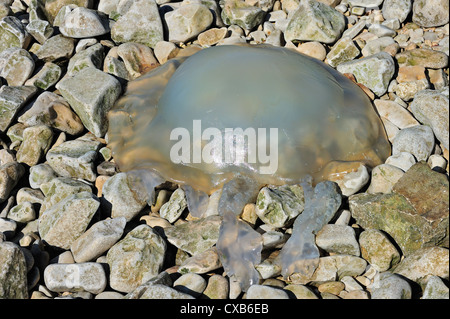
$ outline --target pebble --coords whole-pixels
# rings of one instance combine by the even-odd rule
[[[169,242],[178,248],[192,255],[195,255],[204,251],[212,247],[217,242],[219,235],[219,229],[221,222],[221,217],[216,215],[192,221],[188,223],[179,224],[169,228],[165,229],[165,234]]]
[[[70,248],[75,262],[80,263],[91,261],[99,257],[116,243],[121,237],[125,228],[126,220],[124,217],[118,217],[116,218],[103,220],[98,222],[93,225],[85,232],[73,242]]]
[[[38,164],[50,148],[53,138],[53,131],[48,126],[44,125],[37,125],[35,126],[27,127],[23,132],[23,140],[16,155],[18,162],[27,164],[28,166],[32,166]]]
[[[106,274],[101,264],[93,262],[86,263],[52,264],[46,267],[44,273],[44,281],[47,288],[54,292],[75,292],[81,290],[95,294],[99,294],[106,288],[107,282]]]
[[[392,155],[396,155],[402,152],[408,152],[412,154],[419,161],[426,161],[431,154],[434,148],[435,143],[434,140],[434,135],[432,130],[429,126],[421,125],[417,125],[402,129],[396,135],[392,144]]]
[[[385,164],[387,164],[398,167],[404,171],[407,171],[410,167],[416,163],[416,161],[414,157],[411,153],[405,152],[401,152],[395,155],[392,155],[386,159]]]
[[[414,1],[413,8],[413,14],[412,18],[413,22],[423,27],[431,27],[440,26],[445,24],[449,22],[449,2],[445,0],[418,0]]]
[[[389,272],[385,272],[379,274],[376,278],[372,288],[371,295],[371,299],[411,299],[412,295],[412,291],[411,287],[408,282],[401,277],[395,274]]]
[[[345,25],[345,19],[343,14],[336,10],[320,2],[309,0],[300,2],[298,9],[292,16],[286,28],[285,35],[286,41],[316,41],[329,44],[335,42],[343,32]]]
[[[58,26],[60,31],[64,36],[74,38],[87,38],[91,37],[100,36],[110,32],[108,18],[104,15],[98,13],[94,10],[89,9],[84,7],[76,7],[64,16],[62,23]]]
[[[326,56],[328,64],[335,67],[341,63],[347,62],[352,60],[360,54],[360,50],[358,48],[354,43],[350,37],[343,37],[335,43],[331,49]]]
[[[174,10],[165,14],[165,20],[167,24],[169,35],[169,41],[174,42],[186,42],[197,36],[208,28],[213,21],[213,16],[208,7],[202,4],[193,3],[191,4],[185,4]]]
[[[25,48],[29,45],[31,38],[23,25],[17,17],[11,16],[6,16],[0,20],[0,53],[7,49],[12,48]]]
[[[389,19],[398,19],[401,24],[404,20],[405,21],[412,9],[412,1],[410,0],[385,0],[383,4],[382,11],[383,16],[386,20]]]
[[[100,205],[99,199],[91,193],[87,192],[82,192],[68,196],[54,205],[44,211],[39,218],[39,236],[50,245],[64,249],[69,249],[73,242],[84,233]]]
[[[29,182],[31,187],[35,189],[39,189],[40,185],[48,182],[57,176],[55,171],[51,168],[51,166],[46,163],[42,163],[44,164],[40,164],[30,167],[29,178]]]
[[[35,65],[34,61],[29,53],[25,50],[17,47],[12,47],[14,48],[7,49],[0,53],[0,77],[4,78],[9,86],[22,86],[31,75],[34,71]]]
[[[382,36],[368,41],[364,47],[362,48],[361,52],[363,56],[368,57],[380,52],[384,51],[389,47],[396,44],[395,40],[392,37],[388,36]]]
[[[107,129],[107,120],[105,116],[107,112],[112,106],[119,96],[122,90],[120,82],[112,76],[95,68],[89,67],[80,71],[71,78],[67,78],[59,82],[56,86],[62,95],[67,101],[71,107],[78,115],[86,128],[91,132],[98,137],[104,136]]]
[[[179,49],[174,43],[166,41],[160,41],[155,45],[154,50],[154,54],[155,56],[158,60],[160,64],[163,64],[172,58],[173,58],[178,54],[179,50]],[[204,41],[200,39],[204,39],[200,33],[199,37],[199,42]],[[204,33],[209,31],[209,30],[204,32]]]
[[[111,218],[125,217],[127,222],[133,219],[147,204],[145,200],[139,197],[132,187],[133,181],[133,175],[121,172],[107,179],[103,186],[102,191],[103,197],[111,206]]]
[[[207,287],[207,282],[201,275],[193,273],[188,273],[181,276],[173,282],[173,288],[181,292],[192,295],[194,297],[199,297]]]
[[[181,215],[186,208],[187,204],[184,191],[180,188],[176,189],[170,197],[169,201],[161,206],[161,208],[159,212],[160,216],[168,220],[170,223],[174,223]]]
[[[150,226],[144,225],[139,225],[126,234],[124,238],[111,247],[108,251],[106,256],[108,264],[110,268],[109,285],[115,290],[128,293],[155,276],[161,271],[167,247],[167,245],[163,238],[154,231]]]
[[[445,148],[450,149],[449,140],[449,101],[448,97],[435,90],[424,90],[417,93],[414,97],[414,99],[411,103],[410,108],[415,117],[423,124],[431,127],[435,136]]]
[[[227,299],[229,294],[229,284],[228,279],[223,276],[215,274],[208,278],[207,286],[203,292],[204,299],[205,298],[212,299]]]
[[[13,220],[18,223],[26,223],[36,219],[36,213],[32,203],[28,202],[23,202],[11,208],[9,212],[8,213],[7,218]]]
[[[381,231],[374,229],[367,229],[360,234],[359,239],[359,245],[360,243],[362,257],[366,260],[379,272],[383,272],[388,270],[397,264],[400,260],[400,253],[397,249],[391,242],[387,236]]]
[[[272,226],[278,228],[285,226],[288,222],[302,212],[304,208],[304,202],[303,187],[296,185],[292,186],[283,186],[271,188],[267,187],[262,188],[258,195],[256,203],[255,212],[264,223]]]
[[[347,255],[360,256],[360,249],[357,241],[355,232],[353,228],[349,226],[343,225],[330,224],[326,224],[316,235],[316,242],[317,246],[326,251],[330,253],[344,254]]]
[[[399,128],[402,129],[420,124],[410,112],[399,104],[391,100],[387,100],[375,99],[373,102],[380,116],[385,118],[393,124]]]
[[[111,37],[114,42],[119,43],[134,42],[143,44],[153,48],[158,42],[163,40],[163,27],[161,18],[155,0],[140,0],[136,1],[133,1],[126,12],[120,16],[111,29]]]
[[[62,74],[62,69],[56,64],[51,62],[47,62],[38,70],[39,71],[35,74],[25,82],[25,86],[29,86],[33,85],[42,90],[46,90],[54,86],[59,80]]]
[[[0,203],[2,203],[8,199],[10,193],[17,184],[22,176],[25,174],[25,168],[20,164],[16,162],[11,162],[0,166]]]
[[[253,285],[248,288],[246,295],[246,299],[289,299],[289,297],[287,293],[282,289],[276,288],[270,286],[262,285]]]
[[[104,51],[103,46],[99,43],[98,43],[85,49],[78,52],[70,58],[68,66],[67,75],[65,78],[72,77],[82,70],[89,67],[100,69],[104,58]]]
[[[75,47],[74,43],[75,43],[74,39],[65,37],[61,34],[58,34],[51,37],[44,42],[35,53],[38,58],[46,62],[52,62],[59,59],[68,59],[72,56]]]
[[[262,9],[257,6],[253,6],[242,1],[236,0],[225,0],[222,9],[221,13],[221,17],[223,21],[226,25],[237,25],[245,30],[250,30],[254,28],[258,25],[262,23],[265,15],[265,13]]]
[[[4,241],[0,241],[0,298],[5,299],[28,299],[27,278],[27,271],[25,257],[20,247],[12,242]]]
[[[389,83],[393,76],[395,71],[394,62],[391,56],[385,52],[380,52],[364,58],[363,58],[342,63],[337,66],[337,70],[342,73],[350,73],[354,75],[358,83],[361,83],[367,87],[378,96],[383,95],[387,90]]]
[[[0,114],[2,115],[0,118],[0,132],[6,132],[6,131],[18,113],[24,106],[37,92],[37,88],[29,86],[19,86],[15,87],[6,85],[1,87],[0,88]]]
[[[118,46],[117,51],[118,56],[121,58],[129,75],[129,79],[131,80],[139,77],[150,71],[159,65],[159,64],[154,55],[152,49],[145,45],[138,43],[125,43]]]
[[[324,293],[329,293],[337,296],[342,291],[345,289],[345,284],[341,281],[328,281],[319,285],[318,288],[319,292]]]
[[[315,41],[309,41],[311,42],[307,42],[297,45],[299,46],[295,49],[299,52],[304,54],[315,58],[321,61],[323,61],[326,57],[326,50],[324,46],[319,42]]]
[[[449,289],[444,283],[440,277],[436,276],[430,276],[426,285],[424,289],[422,299],[449,299]]]
[[[96,173],[94,164],[97,154],[97,152],[101,145],[98,141],[79,138],[78,139],[67,141],[53,148],[47,152],[46,157],[48,163],[55,172],[60,176],[84,179],[88,181],[94,182],[96,178]]]
[[[407,50],[397,54],[395,57],[400,67],[403,66],[422,66],[426,68],[438,69],[444,68],[448,66],[448,57],[445,53],[429,49],[423,48],[415,48],[417,49]]]
[[[317,296],[311,289],[304,285],[299,285],[291,284],[284,287],[283,290],[286,290],[294,294],[296,299],[319,299]]]

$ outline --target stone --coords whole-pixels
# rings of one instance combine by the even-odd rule
[[[393,19],[398,19],[400,23],[404,22],[408,16],[412,9],[412,1],[410,0],[385,0],[383,4],[382,11],[383,16],[386,20]]]
[[[413,22],[417,24],[422,27],[434,27],[443,25],[449,22],[449,2],[445,0],[418,0],[413,2],[413,13],[412,18]]]
[[[388,100],[375,99],[374,104],[379,115],[385,118],[395,125],[399,128],[402,129],[420,124],[409,111],[394,101]]]
[[[432,130],[429,126],[421,125],[416,125],[400,130],[396,135],[392,144],[392,155],[396,155],[402,152],[408,152],[415,156],[418,161],[426,161],[431,154],[434,148],[435,143],[434,140],[434,135]]]
[[[98,13],[94,10],[88,9],[84,7],[77,7],[65,15],[64,19],[60,25],[59,28],[60,31],[64,36],[74,38],[86,38],[100,36],[110,32],[109,23],[107,16],[102,14]]]
[[[350,209],[352,216],[363,229],[375,229],[385,231],[395,242],[401,249],[404,255],[408,255],[421,248],[432,245],[436,243],[441,243],[444,239],[447,225],[444,217],[432,219],[418,213],[405,197],[397,193],[381,194],[380,193],[374,194],[361,193],[350,196],[349,201]]]
[[[142,44],[136,43],[125,43],[118,46],[117,53],[122,60],[129,75],[130,75],[130,79],[135,79],[144,74],[150,71],[156,67],[160,65],[156,59],[152,51],[149,47]]]
[[[79,7],[83,7],[92,8],[93,2],[92,4],[92,0],[57,0],[53,1],[45,1],[43,9],[45,15],[50,23],[53,23],[60,9],[67,5],[71,4],[76,6]]]
[[[23,133],[23,141],[20,146],[16,156],[19,163],[24,163],[29,166],[33,166],[39,163],[42,158],[44,158],[51,145],[53,138],[53,131],[48,127],[44,125],[37,125],[26,128]]]
[[[58,95],[48,91],[46,91],[39,95],[37,99],[28,106],[26,110],[19,116],[18,121],[28,126],[45,125],[67,133],[73,135],[77,135],[83,132],[84,127],[78,116],[73,112],[65,99]]]
[[[33,85],[43,90],[46,90],[53,86],[57,83],[61,76],[62,72],[61,68],[57,64],[50,62],[46,62],[33,77],[26,81],[25,85],[29,86]]]
[[[24,254],[21,248],[17,245],[11,242],[5,241],[4,242],[0,241],[0,299],[28,299],[27,278],[27,268]]]
[[[426,285],[431,276],[437,276],[448,280],[449,276],[449,250],[445,248],[433,246],[435,247],[428,247],[420,249],[403,259],[393,270],[394,273],[405,277],[422,285]]]
[[[122,236],[126,224],[126,220],[123,216],[118,218],[106,219],[98,222],[93,225],[84,233],[73,242],[70,248],[75,262],[80,263],[91,261],[99,257],[116,243]]]
[[[216,247],[211,248],[206,250],[193,256],[186,259],[179,267],[178,272],[182,274],[190,272],[195,273],[201,274],[210,272],[219,268],[222,267]]]
[[[348,0],[348,3],[353,6],[356,7],[356,6],[363,7],[371,8],[379,6],[384,1],[380,0]]]
[[[111,37],[113,41],[117,43],[134,42],[143,44],[153,48],[157,42],[164,40],[163,37],[163,28],[161,19],[156,2],[153,0],[138,0],[132,2],[128,10],[122,15],[118,19],[111,29]]]
[[[425,72],[425,68],[422,66],[415,65],[417,66],[404,66],[399,68],[397,77],[396,79],[398,83],[408,82],[425,79],[426,77]]]
[[[73,78],[67,78],[59,82],[56,86],[72,108],[80,118],[86,128],[96,136],[100,137],[105,135],[107,128],[107,123],[106,114],[120,95],[122,90],[120,82],[111,75],[91,67],[79,71]]]
[[[26,31],[36,40],[41,44],[42,44],[49,38],[53,35],[54,31],[54,29],[48,21],[39,19],[37,19],[29,22],[26,27]]]
[[[361,189],[366,185],[370,178],[367,168],[361,163],[354,163],[354,167],[347,168],[344,174],[335,174],[334,176],[330,176],[329,180],[336,182],[338,184],[343,196],[349,196],[357,192]]]
[[[446,74],[443,69],[438,69],[436,70],[432,69],[428,69],[428,75],[431,83],[437,91],[438,90],[442,90],[449,86],[449,82],[447,77]]]
[[[345,27],[345,21],[344,17],[340,12],[329,6],[320,2],[309,0],[302,0],[297,10],[292,16],[286,28],[285,37],[286,41],[316,41],[329,44],[334,42],[339,38]]]
[[[184,4],[172,11],[165,14],[165,20],[167,24],[169,36],[169,41],[174,42],[186,42],[194,38],[209,27],[213,21],[213,16],[208,7],[202,4],[193,3],[189,4]]]
[[[78,52],[69,60],[69,64],[67,70],[67,74],[72,77],[82,70],[89,67],[99,69],[101,69],[104,57],[104,51],[103,46],[99,43],[98,43]]]
[[[404,101],[408,101],[412,100],[415,95],[419,92],[423,90],[428,89],[430,86],[429,82],[427,78],[426,78],[418,80],[399,83],[398,83],[395,88],[395,92],[398,97]]]
[[[335,67],[341,63],[350,61],[357,57],[360,53],[360,51],[354,43],[350,37],[343,37],[335,43],[331,49],[326,56],[328,64],[333,67]]]
[[[437,168],[444,170],[446,170],[447,165],[447,161],[444,157],[440,155],[432,154],[429,158],[427,162],[427,163],[434,171]]]
[[[180,217],[182,213],[186,208],[187,204],[184,191],[180,187],[174,191],[170,197],[169,201],[167,203],[163,204],[159,212],[160,216],[166,219],[171,223],[173,223]]]
[[[45,197],[42,203],[40,211],[41,214],[46,210],[59,202],[68,196],[71,195],[82,192],[90,192],[92,191],[91,187],[87,184],[83,182],[71,178],[63,177],[57,177],[53,178],[49,178],[48,182],[44,181],[38,186],[41,190]],[[37,167],[41,166],[43,170],[47,170],[46,164],[41,164],[32,167]]]
[[[449,101],[448,97],[435,90],[423,90],[416,94],[410,106],[411,111],[414,115],[422,124],[430,126],[432,129],[434,134],[444,147],[448,149],[450,148],[449,141]]]
[[[403,170],[403,171],[407,171],[410,167],[416,163],[416,161],[413,155],[407,152],[400,152],[399,154],[393,155],[392,155],[386,159],[385,164],[388,164],[399,168]]]
[[[257,197],[255,211],[258,216],[263,222],[276,228],[279,228],[284,226],[290,221],[300,214],[304,210],[305,201],[303,193],[303,188],[299,185],[274,187],[265,187],[261,189]]]
[[[154,54],[160,64],[163,64],[172,58],[173,58],[178,54],[179,50],[179,49],[174,43],[166,41],[160,41],[155,45],[154,50]],[[209,31],[204,31],[206,32],[210,31],[208,30]]]
[[[18,204],[25,202],[29,202],[33,204],[42,204],[44,199],[44,197],[43,193],[39,190],[34,189],[26,187],[20,188],[16,195],[16,200]]]
[[[265,12],[259,7],[248,4],[244,1],[240,0],[225,0],[222,9],[221,14],[221,18],[226,25],[237,25],[245,30],[251,30],[262,23],[265,15]]]
[[[192,295],[194,297],[199,297],[203,292],[207,286],[207,282],[201,275],[193,273],[182,274],[178,279],[173,282],[173,288],[181,292]]]
[[[131,292],[140,285],[158,275],[162,267],[167,246],[163,238],[154,231],[150,226],[144,225],[139,225],[133,229],[121,240],[109,249],[106,257],[110,270],[109,285],[115,290],[122,292]]]
[[[91,193],[87,192],[83,192],[70,195],[44,211],[39,218],[39,234],[42,239],[50,245],[65,249],[69,249],[73,242],[85,232],[92,218],[97,211],[100,205],[99,199]]]
[[[210,276],[208,280],[207,285],[202,295],[206,299],[227,299],[229,294],[229,284],[228,280],[224,277],[220,275],[215,274],[211,276]]]
[[[380,38],[389,37],[393,37],[397,34],[396,31],[384,25],[380,24],[375,24],[374,22],[368,29],[368,31],[374,34]]]
[[[411,287],[407,281],[398,275],[387,272],[379,274],[375,279],[371,293],[371,299],[411,299],[412,293]]]
[[[124,297],[121,293],[113,291],[103,291],[95,296],[94,299],[123,299]]]
[[[203,252],[213,246],[217,242],[219,235],[219,229],[222,218],[219,216],[215,215],[210,217],[202,218],[165,229],[165,235],[167,236],[167,240],[176,247],[193,255]]]
[[[426,68],[437,69],[444,68],[448,66],[448,57],[445,53],[434,50],[423,48],[418,48],[409,50],[396,54],[395,57],[400,67],[405,66],[414,66],[418,65]]]
[[[297,45],[299,46],[295,49],[299,52],[317,59],[321,61],[325,60],[326,54],[326,50],[323,45],[319,42],[315,41],[310,41],[312,42],[307,42]]]
[[[139,297],[139,299],[195,299],[194,297],[188,294],[180,292],[175,289],[162,284],[151,284]]]
[[[387,271],[397,264],[400,260],[400,254],[394,245],[390,241],[388,237],[382,232],[378,230],[374,229],[367,229],[361,233],[359,238],[359,242],[361,249],[361,256],[378,271],[381,272]]]
[[[147,204],[146,200],[139,197],[135,188],[133,188],[134,181],[133,180],[133,176],[123,172],[116,174],[107,180],[103,186],[102,191],[103,197],[111,206],[111,218],[121,217],[125,217],[128,222],[135,217]]]
[[[248,289],[246,295],[246,299],[289,299],[289,295],[282,289],[264,285],[258,285],[254,284],[256,285],[251,285]]]
[[[449,185],[448,180],[443,174],[433,171],[425,162],[419,162],[411,167],[393,187],[393,192],[403,195],[415,209],[418,215],[423,216],[432,228],[436,228],[433,235],[432,240],[433,244],[438,245],[443,242],[447,247],[449,242],[448,233],[448,217],[449,197],[448,199]],[[423,234],[424,238],[427,235]]]
[[[36,219],[36,213],[32,203],[28,202],[22,202],[24,203],[19,203],[16,206],[12,207],[8,213],[7,218],[15,221],[19,223],[26,223]]]
[[[38,58],[46,62],[52,62],[56,60],[63,59],[67,59],[71,57],[74,50],[74,39],[65,37],[61,34],[53,36],[46,40],[43,44],[35,53]]]
[[[84,179],[88,181],[94,182],[96,178],[96,175],[94,162],[101,144],[95,140],[83,139],[82,137],[77,139],[64,142],[48,151],[46,157],[48,163],[57,174],[61,176]]]
[[[318,286],[318,291],[322,293],[330,293],[334,295],[339,295],[340,292],[344,290],[345,286],[345,285],[343,282],[339,281],[328,281],[323,283]]]
[[[6,16],[0,20],[0,53],[7,49],[16,47],[19,48],[26,49],[30,42],[31,38],[24,26],[19,19],[13,16]]]
[[[0,77],[4,78],[9,86],[22,86],[31,75],[34,72],[35,64],[30,54],[26,50],[16,47],[12,47],[14,48],[7,49],[0,53]]]
[[[10,162],[0,166],[0,204],[7,200],[10,194],[13,189],[18,183],[20,179],[25,173],[25,168],[20,164],[14,161],[15,162]]]
[[[5,237],[6,240],[13,238],[15,234],[18,224],[13,220],[6,218],[0,217],[0,233],[2,233]],[[2,240],[0,240],[0,242],[1,244]]]
[[[440,277],[436,276],[430,276],[426,285],[424,289],[422,299],[449,299],[449,289],[445,284]]]
[[[360,256],[360,250],[359,246],[354,229],[352,227],[344,225],[327,224],[316,234],[316,242],[317,246],[326,251],[330,253],[343,254],[356,256]]]
[[[362,49],[361,52],[363,56],[368,57],[372,55],[377,53],[382,52],[388,47],[395,44],[395,40],[392,37],[388,36],[384,36],[382,37],[376,38],[369,41],[366,44]]]
[[[227,33],[227,28],[223,27],[224,28],[212,28],[207,30],[203,32],[198,35],[198,41],[201,46],[206,47],[211,46],[218,43],[220,40],[224,39]]]
[[[390,81],[394,74],[395,68],[393,59],[387,52],[379,52],[371,56],[342,63],[337,66],[337,70],[342,73],[350,73],[354,75],[358,83],[362,84],[369,88],[374,93],[378,96],[383,95],[387,90]]]
[[[342,37],[340,38],[345,38],[347,37],[353,40],[366,26],[367,22],[365,21],[367,20],[361,19],[349,28],[342,33]]]
[[[294,295],[296,299],[319,299],[316,295],[311,289],[306,286],[302,285],[291,284],[284,287],[283,290],[286,290],[290,292]]]
[[[46,183],[53,179],[53,178],[57,176],[57,175],[51,167],[51,166],[46,163],[42,163],[44,164],[39,164],[32,167],[30,167],[29,174],[29,182],[31,187],[35,189],[39,188],[41,184]]]
[[[14,87],[5,85],[5,86],[0,87],[0,132],[6,132],[6,131],[18,113],[22,108],[37,92],[37,88],[30,86],[22,86]]]
[[[311,282],[319,284],[328,281],[334,281],[342,278],[345,276],[357,276],[363,274],[367,266],[367,262],[363,259],[359,257],[348,255],[334,255],[332,256],[319,257],[319,264],[311,278],[302,282],[294,282],[297,281],[294,275],[290,278],[293,279],[293,283],[297,283],[304,284]]]
[[[59,292],[69,292],[86,291],[95,294],[101,293],[106,287],[107,283],[107,279],[105,271],[100,263],[92,262],[88,262],[84,263],[54,264],[47,265],[44,271],[44,281],[46,286],[50,291]]]

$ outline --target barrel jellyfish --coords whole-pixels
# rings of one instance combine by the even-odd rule
[[[316,184],[325,182],[336,163],[360,162],[369,167],[381,164],[390,154],[390,146],[381,121],[366,94],[349,79],[320,61],[289,49],[264,45],[227,45],[203,49],[195,48],[183,49],[178,56],[128,84],[126,93],[110,111],[108,137],[115,161],[120,169],[136,176],[136,186],[150,203],[154,195],[154,188],[165,181],[176,183],[185,190],[190,213],[196,217],[203,217],[211,193],[221,190],[218,212],[223,218],[217,245],[225,271],[239,280],[244,290],[260,279],[254,266],[260,262],[262,242],[261,235],[238,217],[246,204],[255,200],[260,189],[266,185],[300,184],[309,178]],[[291,251],[283,261],[283,269],[295,271],[296,258],[305,258],[305,254],[296,254]],[[315,198],[310,188],[310,203],[319,202],[322,194]],[[314,213],[304,220],[313,224]],[[334,188],[323,184],[324,191]]]

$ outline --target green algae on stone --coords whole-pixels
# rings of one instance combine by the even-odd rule
[[[6,86],[2,86],[0,89],[0,132],[5,132],[23,106],[37,93],[37,88],[33,86],[20,86],[16,87]]]
[[[219,229],[222,218],[216,215],[173,226],[164,230],[168,240],[171,243],[175,246],[187,252],[192,255],[195,255],[204,251],[216,244],[219,236]]]
[[[38,125],[26,128],[23,132],[23,141],[20,146],[16,156],[18,162],[27,164],[29,166],[33,166],[39,163],[39,162],[45,155],[49,149],[53,140],[54,135],[52,129],[45,125]]]
[[[301,0],[298,9],[292,16],[286,28],[285,36],[286,40],[294,42],[303,41],[317,41],[329,44],[334,42],[338,39],[345,27],[345,19],[343,14],[331,7],[321,2],[310,0]]]
[[[31,78],[24,84],[29,85],[33,85],[43,90],[47,90],[48,89],[57,83],[60,78],[62,74],[62,70],[61,67],[54,63],[50,62],[46,62],[42,68]]]
[[[390,241],[388,237],[381,231],[373,229],[369,229],[364,231],[360,234],[359,241],[361,252],[362,257],[366,260],[374,267],[380,272],[386,271],[396,265],[400,260],[400,254],[397,249]]]
[[[66,197],[54,205],[44,211],[39,218],[39,234],[43,241],[50,245],[65,249],[69,249],[73,242],[85,232],[94,215],[97,211],[100,205],[100,201],[96,196],[89,192],[81,192]]]
[[[27,267],[24,254],[19,246],[11,242],[6,241],[4,242],[0,242],[0,299],[28,299],[27,276]]]
[[[26,31],[24,26],[19,19],[13,16],[7,16],[0,20],[0,53],[9,48],[17,47],[20,48],[26,48],[28,45],[31,39],[30,35]]]
[[[245,30],[251,30],[263,22],[264,17],[265,13],[261,8],[248,4],[244,1],[240,0],[226,0],[222,9],[221,16],[223,22],[227,25],[232,25],[234,24],[239,26]]]
[[[144,225],[139,225],[132,230],[121,240],[109,249],[106,257],[110,270],[110,286],[115,290],[122,292],[130,292],[142,284],[153,278],[159,274],[164,261],[167,245],[163,238],[154,231],[150,226]]]
[[[265,187],[259,192],[256,203],[256,213],[261,219],[265,223],[278,228],[285,226],[290,221],[302,212],[304,208],[305,201],[303,193],[303,188],[299,185],[284,185],[286,186],[274,187]]]

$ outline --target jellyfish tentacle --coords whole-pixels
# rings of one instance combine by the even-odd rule
[[[217,247],[222,264],[229,277],[234,276],[240,284],[243,291],[246,291],[250,286],[259,282],[260,276],[254,265],[261,262],[262,240],[261,235],[245,222],[237,218],[242,211],[245,205],[250,202],[254,202],[261,186],[248,177],[238,175],[224,185],[219,203],[218,210],[223,219],[219,232],[219,238],[217,243]]]

